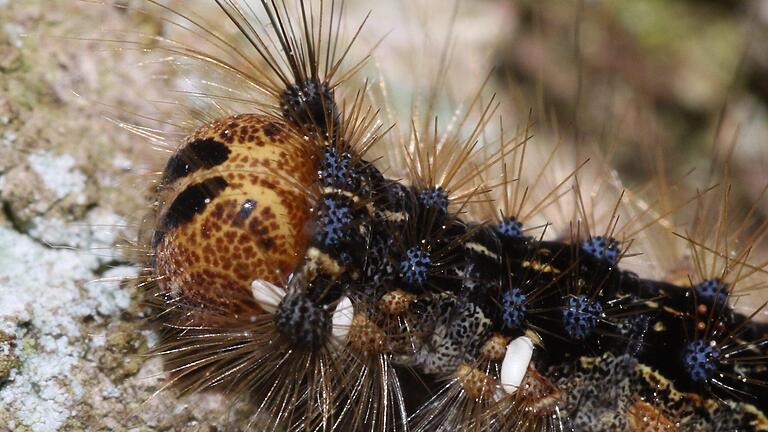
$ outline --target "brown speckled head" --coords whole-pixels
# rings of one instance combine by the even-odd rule
[[[262,279],[277,284],[284,281],[304,255],[308,240],[305,230],[310,214],[309,192],[316,177],[316,154],[302,136],[296,134],[279,120],[266,115],[246,114],[222,119],[199,128],[168,161],[158,191],[160,207],[157,215],[152,243],[155,253],[154,268],[161,292],[180,298],[218,308],[224,312],[260,312],[252,298],[250,286],[253,280]]]

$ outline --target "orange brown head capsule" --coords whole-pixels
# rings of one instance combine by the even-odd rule
[[[186,139],[184,146],[173,155],[166,166],[158,192],[160,205],[153,235],[154,267],[161,291],[172,296],[218,308],[226,312],[262,311],[250,294],[251,281],[259,279],[278,284],[284,281],[302,258],[309,242],[305,227],[310,217],[310,201],[308,191],[315,181],[317,158],[303,136],[296,133],[283,122],[271,116],[255,114],[244,114],[218,120],[202,127]]]

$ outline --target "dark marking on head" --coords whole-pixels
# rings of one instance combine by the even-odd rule
[[[237,225],[242,224],[252,213],[256,208],[258,204],[255,200],[249,199],[245,199],[239,210],[235,216],[235,221],[233,222]]]
[[[227,145],[213,139],[208,138],[192,141],[173,155],[168,161],[164,170],[160,185],[167,185],[198,170],[206,168],[212,168],[225,162],[229,158],[230,150]]]
[[[273,138],[282,132],[282,128],[278,125],[270,122],[265,125],[262,130],[265,136],[269,138]]]
[[[160,242],[164,233],[176,227],[190,222],[196,214],[203,212],[207,205],[223,191],[228,185],[227,181],[222,177],[218,176],[207,179],[202,182],[190,185],[177,196],[163,215],[158,225],[158,229],[153,240],[155,246]]]

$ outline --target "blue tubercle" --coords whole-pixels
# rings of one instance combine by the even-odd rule
[[[502,300],[503,310],[503,327],[506,329],[514,329],[518,328],[524,319],[527,311],[526,305],[525,303],[527,298],[522,289],[515,287],[508,291],[504,292]]]
[[[320,220],[321,229],[319,236],[323,244],[327,246],[335,245],[346,237],[344,231],[353,220],[353,216],[350,208],[339,203],[331,197],[324,198],[324,208]]]
[[[412,247],[407,250],[404,258],[400,264],[401,272],[406,283],[412,286],[420,287],[426,283],[428,278],[428,274],[431,264],[431,257],[430,253],[418,247]]]
[[[438,186],[422,190],[418,192],[417,197],[418,202],[426,207],[438,209],[443,213],[447,213],[449,201],[447,192],[441,187]]]
[[[687,345],[683,356],[683,363],[691,379],[695,382],[700,383],[704,383],[711,379],[714,373],[717,369],[717,363],[721,353],[714,343],[704,340],[694,340]]]
[[[496,227],[496,231],[501,235],[508,238],[519,238],[523,236],[523,225],[513,217],[508,217],[498,223]]]
[[[723,283],[720,279],[715,278],[706,280],[699,283],[694,287],[698,296],[709,301],[713,301],[716,306],[721,307],[727,303],[728,293],[727,285]]]
[[[611,237],[598,236],[594,236],[581,243],[581,250],[599,260],[603,260],[608,261],[611,265],[616,265],[621,254],[618,241]]]
[[[351,157],[348,153],[343,153],[339,154],[338,150],[334,147],[326,147],[324,150],[324,155],[320,166],[319,175],[321,181],[324,186],[330,186],[341,187],[351,185],[352,181],[352,171],[350,167]]]
[[[569,337],[576,340],[582,340],[590,336],[593,331],[597,326],[599,320],[603,313],[602,305],[596,300],[584,295],[568,297],[568,302],[562,312],[563,322],[565,330]]]

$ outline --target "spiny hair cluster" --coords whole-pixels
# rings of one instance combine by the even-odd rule
[[[373,88],[366,81],[355,87],[349,77],[360,71],[367,56],[351,63],[347,57],[363,26],[354,27],[348,42],[341,41],[343,1],[261,0],[259,7],[235,0],[215,1],[243,40],[236,42],[215,31],[202,16],[150,0],[146,4],[169,15],[168,22],[203,40],[205,50],[157,36],[150,46],[183,67],[190,60],[228,82],[187,93],[197,100],[183,113],[194,129],[170,158],[155,188],[155,211],[148,221],[146,296],[154,311],[163,341],[157,350],[169,373],[168,385],[186,393],[217,389],[249,403],[252,430],[311,431],[703,430],[767,430],[768,327],[752,319],[765,305],[746,312],[733,306],[743,294],[764,287],[765,268],[748,263],[750,252],[764,237],[767,227],[733,222],[728,213],[728,186],[705,191],[671,210],[648,204],[610,186],[583,191],[582,163],[543,187],[553,170],[555,151],[536,168],[526,157],[532,139],[532,123],[511,134],[497,121],[498,101],[484,96],[485,83],[461,113],[445,125],[429,112],[424,122],[413,122],[402,137],[392,136],[380,120]],[[664,227],[670,241],[688,246],[690,267],[660,280],[625,268],[625,263],[642,251],[634,251],[634,241],[650,228]],[[694,203],[694,224],[683,230],[667,229],[677,210]],[[251,108],[250,114],[230,112],[228,104]],[[384,160],[368,156],[373,147],[383,148]],[[132,126],[132,130],[155,139],[154,131]]]

